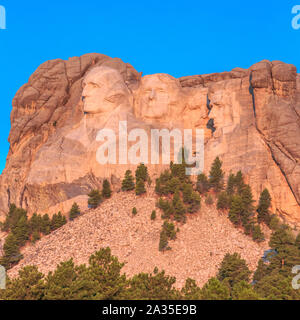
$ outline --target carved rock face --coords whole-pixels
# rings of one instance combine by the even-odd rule
[[[145,76],[142,79],[140,88],[138,92],[135,107],[135,112],[136,116],[141,118],[144,120],[167,121],[171,118],[175,118],[184,103],[181,99],[182,93],[182,89],[178,80],[166,74],[157,74]]]
[[[120,73],[116,70],[108,67],[96,67],[89,72],[86,76],[83,81],[83,86],[82,99],[84,103],[83,109],[85,113],[89,113],[93,114],[100,113],[107,113],[111,112],[119,106],[122,105],[126,106],[130,104],[130,93],[125,83],[123,78]]]

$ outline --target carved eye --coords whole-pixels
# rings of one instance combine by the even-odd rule
[[[114,103],[121,99],[123,96],[123,94],[119,93],[117,94],[115,94],[110,96],[105,99],[106,100],[112,103]]]
[[[100,85],[92,82],[89,84],[94,88],[100,88]]]

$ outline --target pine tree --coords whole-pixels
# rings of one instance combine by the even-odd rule
[[[167,182],[167,186],[166,186],[168,194],[169,193],[174,194],[176,190],[180,188],[181,187],[181,183],[179,178],[177,177],[173,177]]]
[[[168,238],[166,233],[163,229],[160,234],[159,249],[159,251],[164,251],[168,249],[169,249],[168,244]]]
[[[4,266],[7,269],[9,269],[16,264],[22,259],[22,255],[20,254],[19,247],[19,241],[14,233],[9,233],[5,240],[3,247],[4,254],[2,258],[0,260],[0,264]]]
[[[37,213],[34,213],[30,219],[29,222],[29,231],[31,235],[34,231],[41,231],[42,223],[42,219],[40,215],[37,215]]]
[[[254,213],[254,209],[253,202],[254,202],[252,193],[251,188],[249,185],[245,185],[241,193],[241,197],[243,205],[243,209],[240,215],[241,215],[241,221],[244,227],[245,228],[249,227],[249,224],[251,224],[253,219]]]
[[[245,281],[240,281],[233,286],[232,293],[231,293],[233,300],[260,300],[261,298],[257,292],[254,289],[252,285]]]
[[[230,297],[230,291],[228,287],[223,283],[222,282],[215,278],[210,278],[207,283],[203,286],[201,294],[203,300],[228,300]]]
[[[215,190],[213,191],[218,192],[222,190],[224,186],[223,177],[224,177],[224,173],[222,170],[222,163],[218,156],[214,161],[211,168],[209,176],[209,180],[210,186]]]
[[[69,213],[69,218],[71,221],[78,217],[80,214],[80,209],[77,203],[75,202],[74,202],[71,209]]]
[[[236,179],[235,175],[231,173],[228,178],[226,190],[226,193],[229,195],[233,195],[235,191]]]
[[[200,194],[204,194],[208,192],[210,188],[210,185],[207,176],[203,173],[202,173],[198,175],[197,180],[196,188],[197,190]]]
[[[88,202],[89,208],[90,208],[94,209],[98,207],[102,201],[102,197],[99,190],[98,189],[94,189],[88,195],[89,197]]]
[[[249,282],[251,273],[247,265],[245,260],[241,258],[241,256],[237,253],[232,254],[227,253],[224,258],[219,269],[217,277],[220,281],[223,281],[228,282],[231,288],[236,284],[241,281],[244,281]]]
[[[229,213],[229,216],[228,216],[231,222],[237,226],[240,225],[241,221],[241,215],[243,211],[243,202],[241,196],[237,195],[233,196]]]
[[[133,207],[132,212],[133,215],[136,215],[137,214],[137,210],[136,207]]]
[[[263,232],[261,230],[260,226],[257,224],[255,224],[252,233],[252,239],[257,242],[261,242],[265,240],[265,238]]]
[[[109,181],[106,178],[103,182],[102,196],[107,199],[110,198],[112,193]]]
[[[40,240],[40,233],[36,230],[35,230],[32,235],[32,242],[34,243],[39,240]]]
[[[258,214],[257,218],[259,223],[263,222],[267,224],[268,225],[270,224],[270,220],[271,218],[269,213],[269,209],[271,205],[271,197],[269,193],[268,189],[264,189],[261,194],[259,199],[259,203],[257,209]]]
[[[289,226],[285,225],[281,225],[279,228],[272,233],[269,243],[269,246],[273,249],[279,250],[283,247],[287,245],[294,245],[295,243],[295,239]]]
[[[184,183],[183,186],[182,192],[183,198],[183,202],[186,204],[190,204],[192,200],[192,198],[193,188],[191,184]]]
[[[136,184],[135,189],[135,191],[136,195],[140,195],[146,193],[145,184],[145,183],[143,179],[139,179]]]
[[[42,218],[42,233],[46,235],[48,235],[51,231],[51,221],[48,214],[44,214]]]
[[[135,174],[136,180],[137,182],[140,178],[141,179],[145,182],[147,181],[148,177],[148,170],[146,166],[142,163],[137,167]]]
[[[164,200],[161,198],[160,198],[157,204],[157,207],[163,210],[162,220],[163,219],[169,219],[172,214],[174,214],[174,208],[172,204],[168,200]]]
[[[67,221],[66,220],[65,215],[64,217],[60,211],[59,210],[58,214],[54,214],[51,221],[51,231],[53,231],[59,228],[65,224],[66,224]]]
[[[225,192],[221,192],[218,197],[217,205],[217,209],[220,210],[224,210],[229,208],[230,206],[229,197],[227,193]]]
[[[132,175],[132,174],[131,170],[127,170],[125,174],[125,176],[122,182],[122,191],[129,191],[134,189],[135,188],[134,179]]]
[[[174,208],[174,219],[179,222],[182,221],[184,222],[185,221],[185,217],[186,209],[180,197],[180,195],[179,190],[177,190],[174,195],[172,203]]]
[[[198,212],[201,206],[201,198],[198,192],[193,191],[191,196],[191,200],[189,205],[188,206],[187,210],[189,213],[193,213]]]
[[[155,220],[156,218],[156,212],[154,209],[151,214],[151,220]]]
[[[27,219],[27,217],[23,216],[22,216],[12,231],[16,238],[19,246],[23,246],[25,243],[29,238],[29,225]]]
[[[236,191],[238,194],[242,194],[241,193],[245,185],[244,183],[244,179],[243,175],[241,171],[238,171],[235,177],[235,183]]]
[[[273,214],[272,216],[271,214],[269,225],[268,225],[270,229],[274,231],[275,230],[276,230],[280,227],[281,223],[277,215]]]

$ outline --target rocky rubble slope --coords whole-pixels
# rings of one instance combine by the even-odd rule
[[[268,240],[260,244],[253,242],[251,237],[244,235],[242,230],[235,229],[225,214],[218,213],[214,205],[208,206],[203,203],[200,212],[188,215],[187,223],[183,225],[177,224],[180,230],[177,234],[177,239],[169,242],[172,250],[164,252],[159,252],[158,247],[162,222],[158,209],[156,221],[150,221],[150,216],[157,200],[153,190],[148,190],[147,195],[137,197],[132,193],[115,193],[111,199],[107,200],[98,208],[94,210],[87,210],[83,215],[43,238],[35,244],[23,248],[22,252],[24,259],[8,272],[9,276],[16,276],[20,268],[26,265],[37,265],[40,271],[44,273],[54,269],[58,262],[73,258],[76,263],[87,263],[90,255],[95,251],[107,246],[111,248],[113,254],[126,264],[123,270],[126,274],[131,275],[141,272],[152,272],[155,266],[176,277],[178,288],[183,285],[186,278],[190,277],[196,279],[199,285],[203,285],[210,277],[215,276],[221,261],[227,252],[231,253],[238,252],[247,262],[252,270],[256,269],[257,263],[263,253],[268,247]],[[138,212],[134,217],[131,212],[134,205]],[[264,229],[268,239],[270,233]]]

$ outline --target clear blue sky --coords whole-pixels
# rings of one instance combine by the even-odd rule
[[[160,73],[168,73],[176,77],[187,75],[227,71],[235,67],[247,68],[262,59],[279,60],[294,64],[300,69],[300,30],[293,30],[291,26],[292,14],[292,7],[300,2],[286,0],[218,1],[185,0],[112,1],[90,0],[72,0],[32,1],[0,0],[0,5],[6,6],[7,16],[7,30],[0,30],[0,65],[1,69],[0,88],[1,121],[0,132],[0,173],[4,167],[8,149],[7,139],[10,128],[11,101],[19,87],[25,83],[38,66],[46,60],[58,58],[67,58],[93,52],[103,53],[130,63],[138,70],[145,74]]]

